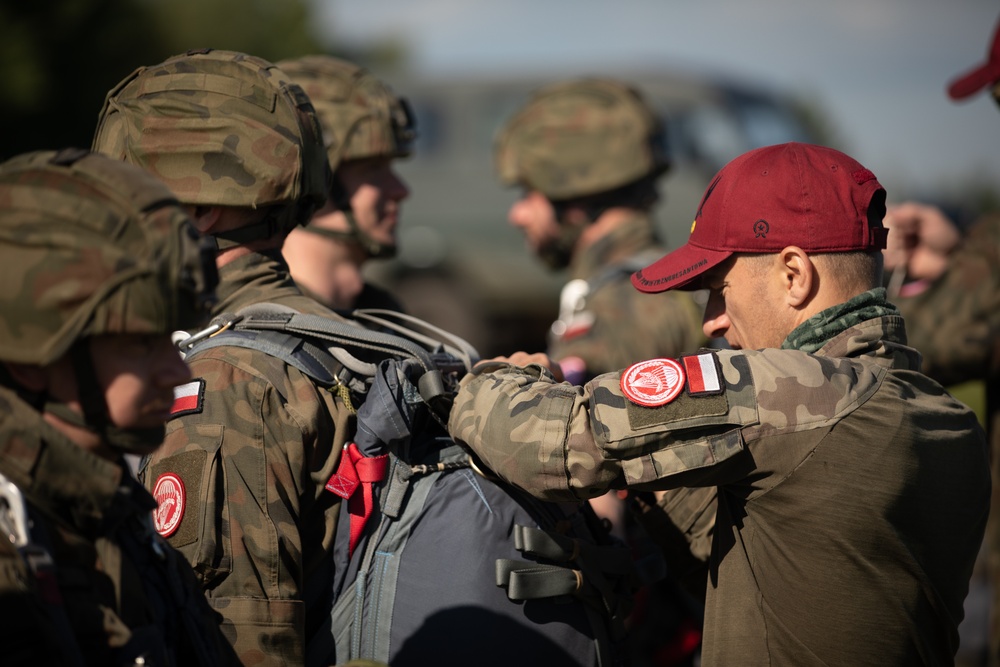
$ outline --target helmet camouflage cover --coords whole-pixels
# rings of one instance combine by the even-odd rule
[[[521,185],[540,192],[551,200],[556,201],[603,193],[628,184],[648,175],[660,175],[668,169],[662,122],[637,90],[620,82],[608,79],[582,79],[549,85],[537,91],[523,108],[511,118],[498,135],[495,145],[496,168],[501,181],[508,185]]]
[[[406,100],[395,95],[391,89],[365,69],[347,61],[328,56],[314,55],[279,62],[278,66],[305,90],[317,111],[325,140],[330,168],[334,172],[343,161],[374,157],[405,157],[410,155],[416,134],[413,118]]]
[[[275,65],[263,59],[237,52],[206,49],[175,56],[157,65],[139,68],[108,92],[99,119],[92,149],[144,168],[166,183],[182,203],[255,208],[279,203],[308,202],[311,211],[325,200],[327,168],[318,121],[307,95]]]
[[[11,362],[46,365],[64,355],[76,340],[90,335],[132,333],[166,333],[200,324],[206,315],[213,285],[204,269],[215,265],[201,260],[195,229],[171,192],[154,177],[130,165],[76,148],[57,152],[35,152],[17,156],[0,165],[0,283],[6,294],[0,318],[0,359]]]

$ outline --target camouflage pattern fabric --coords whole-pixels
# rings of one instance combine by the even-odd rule
[[[301,202],[312,210],[325,202],[327,169],[319,125],[308,96],[272,63],[242,53],[208,49],[179,55],[154,66],[138,68],[107,94],[93,142],[93,150],[141,167],[159,177],[185,204],[260,207],[286,202]]]
[[[906,319],[908,340],[923,356],[922,372],[947,385],[979,379],[985,382],[987,408],[986,423],[990,441],[991,463],[994,490],[990,523],[987,530],[988,575],[992,592],[992,613],[990,623],[990,664],[1000,665],[1000,533],[1000,399],[1000,216],[994,215],[985,218],[975,224],[964,244],[954,255],[945,274],[928,289],[914,298],[897,298],[895,302]]]
[[[556,382],[542,369],[485,361],[463,380],[448,425],[453,436],[471,447],[493,471],[542,499],[573,500],[594,497],[611,488],[659,489],[717,486],[718,505],[706,600],[703,664],[866,664],[876,655],[881,664],[951,663],[958,645],[957,629],[986,520],[990,491],[985,440],[973,413],[918,371],[919,355],[905,345],[904,321],[888,307],[883,315],[828,334],[828,343],[813,355],[797,350],[726,351],[706,353],[723,383],[719,391],[707,391],[688,378],[685,392],[660,407],[644,407],[625,397],[621,371],[600,376],[581,388]]]
[[[363,68],[347,61],[328,56],[314,55],[292,60],[279,61],[278,66],[306,91],[316,110],[321,125],[331,171],[335,172],[343,161],[375,157],[407,157],[412,151],[412,143],[416,135],[410,113],[405,101],[395,95],[390,88]]]
[[[0,165],[0,258],[4,267],[5,306],[0,314],[0,360],[45,365],[64,355],[76,339],[89,335],[124,333],[168,333],[181,327],[194,326],[207,317],[205,277],[202,273],[193,227],[173,195],[156,179],[134,167],[77,148],[60,152],[42,151],[18,156]]]
[[[219,616],[209,608],[188,564],[154,532],[150,516],[156,502],[127,474],[125,464],[106,461],[80,448],[47,424],[38,412],[6,388],[0,386],[0,473],[22,489],[35,523],[32,533],[45,535],[55,569],[33,574],[22,556],[6,537],[0,540],[0,658],[5,667],[73,666],[80,657],[89,665],[131,665],[135,659],[145,655],[146,664],[183,667],[240,664],[221,633]]]
[[[571,367],[586,381],[600,374],[617,370],[639,360],[661,357],[676,357],[696,350],[706,342],[701,325],[703,307],[695,302],[691,293],[678,292],[650,295],[639,292],[631,286],[628,261],[639,255],[657,257],[667,253],[659,245],[654,234],[651,220],[647,214],[637,214],[634,219],[622,225],[575,256],[569,268],[570,280],[592,281],[592,291],[581,299],[570,321],[562,323],[559,334],[552,333],[548,353],[555,360],[567,360],[564,369],[568,380]]]
[[[144,482],[151,490],[165,474],[176,474],[183,482],[186,503],[179,524],[168,539],[192,564],[212,606],[224,616],[224,631],[245,664],[266,665],[303,664],[309,639],[329,617],[331,584],[331,550],[340,499],[323,488],[336,468],[343,445],[354,434],[354,417],[339,397],[286,363],[256,350],[220,346],[188,359],[201,397],[195,409],[183,411],[168,423],[166,441],[141,473]],[[338,317],[298,292],[277,252],[272,255],[251,254],[222,266],[217,313],[237,311],[256,302],[284,305],[303,313]]]
[[[510,186],[518,185],[539,191],[551,200],[564,200],[609,191],[651,174],[663,174],[668,168],[661,122],[637,90],[617,81],[605,79],[583,79],[553,84],[537,91],[525,107],[509,120],[497,137],[494,150],[496,170],[501,181]]]

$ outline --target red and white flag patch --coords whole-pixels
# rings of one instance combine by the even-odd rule
[[[620,383],[621,390],[627,399],[636,404],[648,407],[656,407],[669,403],[677,397],[683,389],[685,381],[685,373],[680,364],[673,359],[659,358],[633,364],[622,373]]]
[[[685,357],[681,358],[687,374],[688,389],[689,395],[708,394],[717,394],[723,391],[721,375],[715,355],[711,353]]]
[[[174,388],[174,401],[170,411],[171,418],[194,413],[200,413],[203,408],[205,385],[205,380],[200,378]]]
[[[186,495],[183,482],[177,474],[168,472],[160,475],[155,484],[152,494],[159,505],[153,513],[154,527],[161,536],[168,537],[177,530],[182,520],[186,504]]]

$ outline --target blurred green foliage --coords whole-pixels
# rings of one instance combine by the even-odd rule
[[[354,57],[359,54],[336,53],[312,30],[311,6],[308,0],[0,0],[0,160],[30,150],[90,145],[96,120],[107,91],[138,66],[153,64],[189,49],[207,47],[243,51],[272,61],[318,52]]]

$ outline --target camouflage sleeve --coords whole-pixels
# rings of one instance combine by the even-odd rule
[[[671,292],[660,294],[645,294],[633,288],[626,273],[621,279],[601,287],[587,298],[587,307],[594,319],[590,327],[574,335],[554,341],[548,355],[557,360],[573,357],[581,358],[586,366],[585,380],[623,368],[639,360],[661,357],[675,357],[696,351],[705,341],[701,325],[701,308],[695,304],[690,294],[683,292]]]
[[[707,372],[715,367],[721,385],[718,390],[709,390],[689,374],[686,389],[664,404],[649,408],[626,398],[621,377],[628,371],[605,374],[580,387],[556,382],[538,367],[523,368],[486,361],[463,379],[448,423],[452,437],[467,444],[497,474],[539,498],[550,500],[590,499],[612,488],[658,489],[725,484],[744,475],[749,462],[743,455],[747,442],[780,432],[822,428],[835,422],[873,393],[887,372],[885,368],[838,359],[824,358],[790,350],[711,352],[683,359],[705,359]]]
[[[189,398],[175,400],[175,417],[168,425],[166,441],[144,470],[143,480],[158,501],[157,530],[190,561],[213,607],[224,616],[223,630],[245,664],[268,665],[303,663],[306,615],[305,594],[314,573],[320,573],[329,559],[336,519],[336,498],[323,488],[333,471],[348,431],[345,410],[336,411],[324,393],[300,372],[256,351],[224,347],[206,351],[190,363],[195,380],[187,386]]]
[[[894,299],[905,319],[908,343],[920,351],[923,357],[923,372],[944,384],[953,384],[984,377],[989,371],[998,372],[995,366],[1000,358],[1000,245],[1000,217],[990,217],[976,225],[963,247],[952,258],[947,272],[927,290],[915,297]]]

